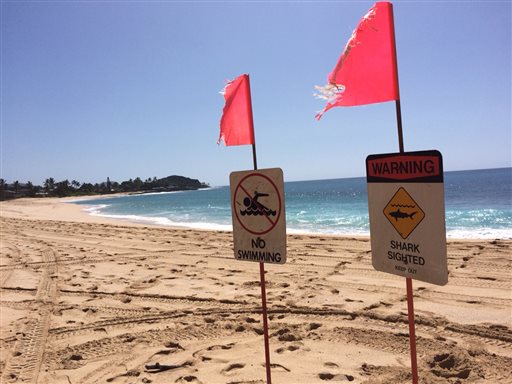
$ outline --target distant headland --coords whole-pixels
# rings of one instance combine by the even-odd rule
[[[61,197],[111,194],[116,193],[133,193],[166,192],[173,191],[194,190],[211,187],[207,184],[196,179],[192,179],[182,176],[174,175],[158,179],[155,177],[149,178],[144,181],[139,177],[120,182],[112,181],[107,177],[107,181],[100,183],[81,183],[75,180],[71,181],[65,180],[57,182],[51,177],[45,180],[42,186],[35,185],[31,182],[23,183],[16,181],[9,183],[5,179],[0,179],[0,200],[4,200],[23,197]]]

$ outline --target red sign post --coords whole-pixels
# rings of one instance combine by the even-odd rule
[[[438,151],[404,152],[400,111],[397,103],[398,130],[400,153],[369,155],[366,162],[372,257],[374,269],[406,277],[406,282],[412,378],[413,384],[418,384],[418,376],[413,297],[412,278],[440,285],[446,284],[448,279],[446,245],[442,156]]]
[[[260,249],[272,245],[260,237],[269,233],[276,234],[280,231],[273,231],[275,227],[284,226],[284,200],[280,200],[278,211],[280,216],[276,219],[272,218],[272,214],[261,201],[270,193],[263,193],[253,186],[252,182],[262,177],[272,184],[272,180],[263,170],[248,174],[242,181],[238,180],[235,193],[237,200],[232,199],[232,204],[235,250],[235,254],[239,254],[241,259],[247,258],[259,262],[262,305],[262,311],[265,351],[265,361],[267,384],[271,384],[271,372],[266,295],[265,270],[264,264],[270,260],[279,260],[278,263],[284,263],[286,259],[286,235],[284,230],[284,245],[270,257],[266,251]],[[258,171],[256,152],[253,117],[251,96],[249,75],[244,74],[229,82],[222,92],[225,100],[225,104],[220,124],[220,133],[218,143],[222,141],[228,146],[247,145],[252,145],[254,171]],[[241,227],[253,235],[260,235],[255,239],[250,243],[260,250],[256,251],[237,249],[237,240],[242,238],[235,235],[235,227]],[[238,177],[241,173],[233,172],[230,177],[232,186],[234,184],[233,179]],[[245,207],[238,213],[234,211],[238,208],[235,203],[242,203]],[[283,177],[281,169],[280,171],[281,185]],[[281,189],[280,196],[285,196]],[[252,221],[251,217],[257,219]]]
[[[393,10],[393,4],[383,1],[375,4],[363,17],[354,31],[336,65],[328,77],[328,85],[318,88],[320,98],[327,100],[327,106],[316,116],[317,120],[328,110],[334,107],[362,105],[390,101],[395,101],[398,134],[399,152],[391,157],[369,158],[367,162],[368,177],[378,177],[380,182],[370,182],[368,186],[389,180],[410,182],[415,179],[423,177],[425,173],[442,173],[441,163],[436,163],[438,157],[425,153],[426,159],[415,158],[422,166],[421,169],[410,163],[409,155],[404,152],[401,110]],[[424,209],[415,208],[423,204],[415,191],[409,190],[409,187],[398,187],[391,195],[381,194],[388,200],[383,203],[379,218],[383,220],[384,224],[398,235],[402,242],[392,244],[402,252],[403,240],[415,235],[421,227],[427,227],[425,220],[430,220],[431,213]],[[418,384],[418,378],[414,324],[414,315],[411,277],[406,277],[410,335],[412,382]],[[391,258],[403,257],[397,249],[392,249]],[[413,261],[421,262],[418,255],[411,255]],[[407,210],[399,205],[414,207],[414,210]],[[408,261],[410,256],[404,256]],[[416,250],[413,245],[411,249]]]

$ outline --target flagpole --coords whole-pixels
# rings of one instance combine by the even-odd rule
[[[268,323],[266,291],[265,272],[265,267],[264,262],[259,262],[260,276],[260,284],[261,290],[262,310],[263,326],[264,338],[265,360],[267,384],[271,384],[271,371],[269,339]],[[257,164],[256,147],[255,143],[254,126],[252,110],[252,103],[250,87],[250,79],[248,74],[247,77],[247,85],[248,89],[247,96],[247,106],[250,116],[253,135],[252,151],[253,159],[253,166],[254,170],[258,170]]]
[[[417,357],[416,345],[415,324],[412,278],[406,277],[406,290],[407,296],[408,316],[409,330],[410,352],[411,361],[412,381],[413,384],[418,384],[419,376],[418,378]],[[402,123],[400,99],[397,99],[395,104],[396,106],[397,128],[398,132],[399,152],[404,154],[404,145]]]
[[[255,144],[252,144],[252,148],[253,162],[254,170],[255,170],[259,169],[257,168],[257,164],[256,149]]]
[[[397,99],[395,102],[396,109],[397,127],[398,134],[399,148],[400,153],[404,153],[404,145],[403,136],[402,123],[401,110],[400,99]]]
[[[265,266],[264,262],[259,263],[260,269],[260,285],[261,289],[262,311],[263,324],[264,340],[266,368],[266,372],[267,384],[271,384],[271,377],[270,354],[269,341],[268,320],[266,298]],[[253,160],[254,170],[258,170],[257,166],[256,148],[254,143],[252,144]]]
[[[407,296],[408,318],[409,331],[410,353],[411,362],[412,384],[418,384],[419,380],[417,362],[416,337],[415,332],[415,319],[414,310],[413,289],[412,280],[410,277],[406,277],[406,292]],[[393,57],[395,70],[397,92],[398,96],[395,102],[399,150],[400,154],[405,152],[404,145],[401,109],[399,89],[396,43],[394,28],[393,6],[391,3],[390,12],[389,13],[392,36]]]

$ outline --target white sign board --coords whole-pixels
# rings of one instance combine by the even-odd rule
[[[279,168],[272,168],[250,171],[239,171],[230,173],[230,185],[234,246],[234,255],[237,260],[241,260],[282,264],[286,263],[286,228],[283,171]]]
[[[443,179],[442,156],[438,151],[421,151],[400,153],[369,155],[366,160],[372,259],[373,266],[377,270],[444,286],[448,280]]]

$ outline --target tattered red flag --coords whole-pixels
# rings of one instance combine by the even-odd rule
[[[217,143],[220,144],[222,139],[226,146],[245,145],[254,144],[254,133],[252,109],[249,75],[244,74],[229,82],[221,93],[225,96],[225,104],[222,117],[220,123],[220,135]]]
[[[315,116],[319,120],[326,111],[337,106],[354,106],[395,100],[399,100],[399,92],[392,4],[388,2],[377,2],[360,21],[348,42],[334,69],[328,76],[328,85],[321,87],[314,87],[320,92],[317,97],[327,100],[327,106]]]

